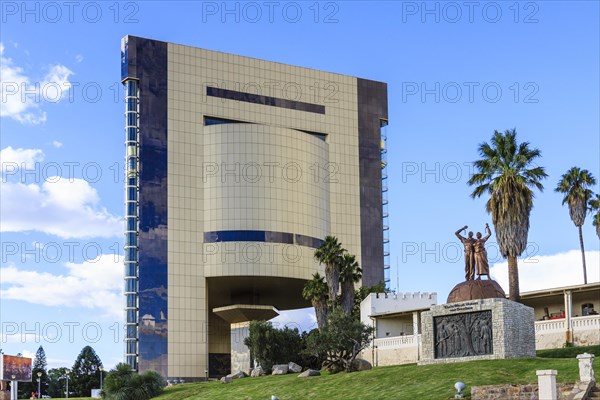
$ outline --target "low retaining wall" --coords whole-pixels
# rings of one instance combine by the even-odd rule
[[[515,400],[538,400],[538,385],[536,384],[517,385],[511,384],[507,384],[503,385],[497,385],[475,386],[471,388],[471,400],[504,400],[508,399]],[[571,392],[575,385],[574,383],[558,383],[557,386],[558,396],[558,400],[567,400]]]

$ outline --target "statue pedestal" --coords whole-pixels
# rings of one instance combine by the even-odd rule
[[[535,357],[535,341],[534,312],[533,308],[502,298],[489,298],[465,301],[433,306],[430,311],[422,313],[422,359],[419,365],[494,359],[524,358]]]

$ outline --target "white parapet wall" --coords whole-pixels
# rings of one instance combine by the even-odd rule
[[[412,293],[370,293],[361,303],[360,309],[361,313],[361,322],[368,325],[372,325],[372,321],[370,317],[374,315],[390,314],[428,309],[433,305],[437,305],[437,293],[421,292],[416,292]]]

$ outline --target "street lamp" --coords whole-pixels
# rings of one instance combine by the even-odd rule
[[[16,376],[17,375],[13,374],[11,376],[12,379],[11,384],[11,400],[17,400],[18,395],[17,394],[17,387]]]
[[[100,388],[102,391],[103,387],[103,367],[101,366],[99,367],[100,375]]]
[[[70,398],[69,397],[69,371],[65,371],[66,385],[66,399]]]
[[[208,381],[208,369],[206,369],[204,370],[206,381]]]
[[[38,386],[38,399],[42,398],[41,397],[41,380],[42,372],[38,372],[37,374],[38,378],[37,380]]]

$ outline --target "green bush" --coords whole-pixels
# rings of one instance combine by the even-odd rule
[[[323,367],[333,373],[342,371],[351,372],[353,369],[353,362],[362,350],[369,345],[373,331],[372,327],[367,326],[353,316],[336,309],[330,314],[327,325],[318,332],[314,333],[313,337],[307,341],[307,350],[311,353],[320,357],[324,358]]]
[[[263,370],[270,371],[275,364],[286,364],[291,361],[300,364],[302,363],[301,354],[304,346],[302,337],[297,328],[291,329],[287,327],[280,329],[275,328],[270,322],[260,321],[251,321],[249,329],[249,336],[244,340],[244,344],[250,349],[251,357],[256,360]]]
[[[139,374],[132,370],[129,365],[121,363],[108,373],[104,381],[104,389],[102,393],[103,397],[109,400],[146,400],[158,396],[162,391],[165,384],[163,379],[156,371],[148,371],[142,374]]]

